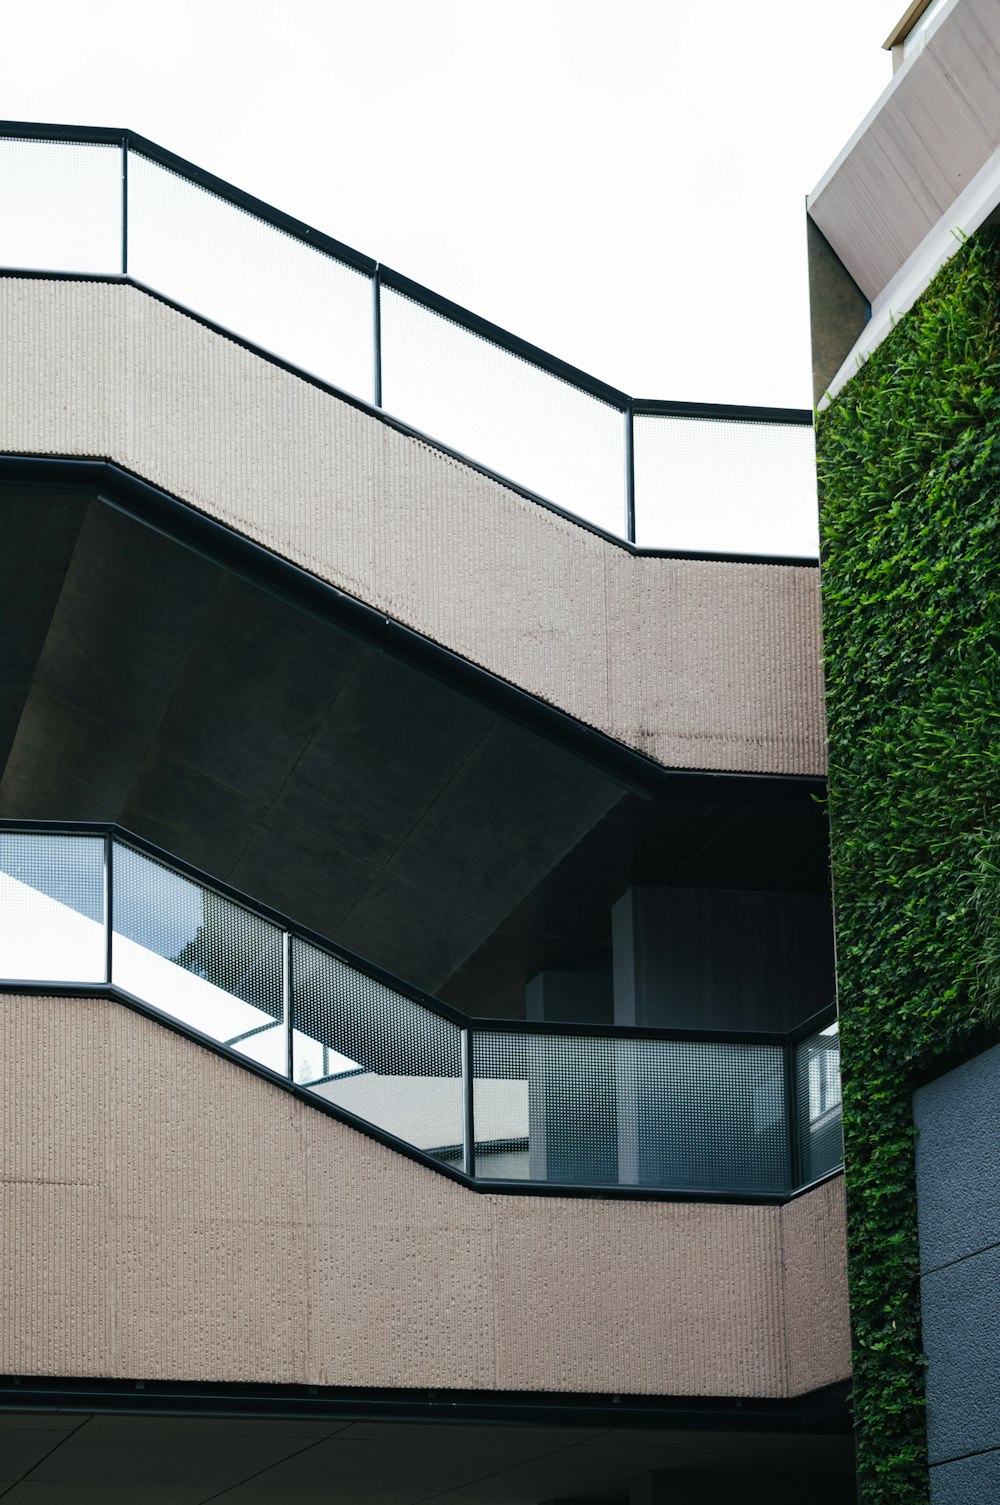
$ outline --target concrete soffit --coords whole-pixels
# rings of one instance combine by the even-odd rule
[[[825,770],[818,577],[814,567],[634,555],[256,354],[131,285],[8,277],[0,280],[0,317],[5,333],[0,358],[0,453],[106,459],[406,628],[667,769],[820,776]]]

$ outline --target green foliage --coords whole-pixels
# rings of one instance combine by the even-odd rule
[[[998,604],[1000,497],[1000,249],[992,232],[982,232],[965,245],[818,421],[817,445],[822,513],[824,625],[830,741],[830,806],[838,945],[849,1229],[849,1271],[855,1344],[854,1400],[863,1505],[916,1505],[927,1500],[911,1098],[915,1076],[997,1023],[1000,1009],[1000,737],[1000,610]]]

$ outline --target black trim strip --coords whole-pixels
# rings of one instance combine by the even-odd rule
[[[845,1381],[792,1398],[654,1396],[579,1392],[509,1392],[435,1389],[374,1389],[296,1385],[180,1382],[63,1377],[11,1376],[0,1380],[0,1411],[159,1415],[286,1417],[353,1420],[587,1426],[621,1429],[663,1428],[811,1433],[849,1433],[850,1382]]]
[[[518,721],[622,783],[623,790],[648,798],[671,784],[694,797],[715,799],[742,786],[782,793],[795,789],[821,798],[827,790],[824,776],[677,769],[667,768],[431,640],[269,550],[108,459],[0,454],[0,480],[44,484],[82,483],[95,489],[105,502],[277,594],[349,629]]]
[[[525,340],[383,264],[380,273],[383,285],[427,308],[438,315],[501,348],[610,406],[625,412],[630,402],[629,395]]]
[[[632,402],[636,416],[653,416],[684,417],[726,421],[738,421],[778,425],[813,426],[812,409],[769,407],[636,398]]]
[[[377,263],[371,258],[258,198],[128,128],[112,128],[11,121],[0,121],[0,139],[13,139],[121,146],[124,142],[127,148],[188,180],[259,219],[363,272],[372,273]]]

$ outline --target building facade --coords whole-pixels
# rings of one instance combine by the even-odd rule
[[[2,1481],[50,1499],[285,1501],[630,1502],[854,1498],[840,1107],[825,809],[825,745],[808,414],[638,401],[579,372],[128,132],[11,125],[0,140],[12,213],[0,280],[4,644],[0,850],[5,1103]],[[734,497],[745,520],[720,547]]]

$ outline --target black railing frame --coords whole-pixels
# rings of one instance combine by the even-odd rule
[[[266,359],[410,433],[540,505],[636,554],[685,559],[816,567],[817,557],[699,550],[645,549],[636,544],[634,421],[637,415],[811,427],[814,413],[809,409],[635,398],[383,264],[265,202],[129,129],[0,120],[0,138],[71,144],[120,146],[122,154],[121,191],[121,274],[50,272],[36,268],[5,268],[0,275],[46,276],[66,280],[124,282],[152,295]],[[128,152],[136,153],[283,233],[372,279],[373,402],[299,370],[281,357],[133,278],[128,271]],[[625,473],[622,504],[624,534],[614,534],[433,437],[412,429],[383,408],[381,288],[385,286],[465,330],[620,412],[625,430]]]
[[[521,1020],[468,1016],[235,888],[207,874],[115,823],[86,821],[0,820],[0,834],[12,833],[98,837],[102,840],[105,944],[104,982],[80,983],[39,979],[0,979],[0,993],[110,997],[273,1083],[301,1100],[436,1171],[478,1191],[507,1193],[782,1205],[841,1172],[836,1166],[805,1188],[797,1182],[798,1136],[795,1051],[799,1040],[835,1021],[835,1006],[819,1012],[790,1033],[680,1029]],[[786,1116],[790,1146],[790,1188],[780,1191],[731,1192],[714,1188],[667,1188],[620,1184],[561,1183],[481,1177],[475,1173],[473,1038],[477,1030],[483,1033],[508,1032],[531,1036],[610,1038],[782,1045]],[[260,1029],[284,1026],[287,1041],[286,1076],[233,1049],[232,1043],[209,1036],[113,983],[112,964],[114,924],[114,845],[117,841],[278,927],[282,937],[282,1019]],[[303,940],[459,1027],[463,1130],[461,1170],[352,1112],[319,1097],[295,1081],[293,1051],[295,1020],[291,972],[291,939]]]

